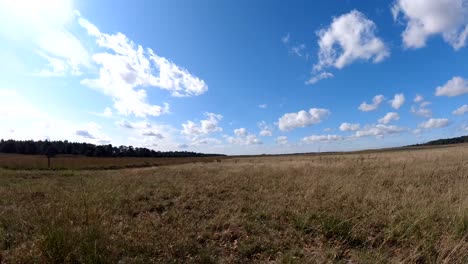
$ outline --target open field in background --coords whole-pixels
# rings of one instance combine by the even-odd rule
[[[48,171],[44,170],[0,170],[0,262],[5,263],[210,263],[333,263],[337,262],[368,263],[400,262],[405,263],[468,263],[468,146],[459,147],[337,155],[310,155],[231,158],[216,162],[115,170]]]
[[[90,169],[117,169],[139,167],[145,167],[171,165],[190,163],[203,162],[201,163],[218,161],[229,158],[225,156],[203,157],[173,157],[169,158],[163,157],[147,157],[143,158],[135,157],[90,157],[74,155],[60,155],[51,159],[51,169],[73,169],[77,170]],[[0,168],[15,169],[47,169],[47,157],[44,155],[32,155],[10,154],[0,154]]]

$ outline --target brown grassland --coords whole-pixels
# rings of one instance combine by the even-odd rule
[[[0,263],[290,263],[468,263],[468,147],[463,145],[445,148],[329,155],[306,155],[262,157],[236,157],[215,162],[114,170],[0,170]]]
[[[170,158],[163,157],[161,158],[149,158],[127,157],[116,158],[110,157],[89,157],[74,155],[60,155],[51,159],[51,169],[57,169],[61,170],[66,169],[77,169],[81,170],[86,169],[98,169],[102,170],[109,169],[135,168],[142,167],[150,167],[201,162],[211,162],[228,158],[230,158],[225,156],[203,157],[192,157]],[[0,168],[17,169],[48,169],[47,157],[43,155],[31,155],[9,154],[0,154]]]

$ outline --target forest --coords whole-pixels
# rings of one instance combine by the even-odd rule
[[[0,153],[22,154],[33,155],[45,155],[49,156],[62,155],[81,155],[91,157],[198,157],[221,156],[225,156],[220,154],[207,154],[185,151],[158,151],[142,147],[124,146],[114,146],[110,144],[106,145],[96,145],[88,143],[83,143],[64,141],[50,141],[46,140],[42,141],[27,140],[23,141],[19,140],[6,140],[0,139]]]

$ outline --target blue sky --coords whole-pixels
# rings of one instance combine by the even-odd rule
[[[434,139],[468,134],[468,52],[465,43],[468,33],[468,0],[322,1],[214,1],[144,1],[0,0],[0,58],[0,138],[68,140],[104,144],[141,146],[161,150],[183,150],[232,154],[288,153],[294,152],[350,150],[408,145]]]

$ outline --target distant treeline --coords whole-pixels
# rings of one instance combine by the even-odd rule
[[[10,153],[34,155],[58,155],[62,154],[79,155],[94,157],[198,157],[221,156],[225,156],[220,154],[207,154],[184,151],[157,151],[144,148],[128,146],[112,146],[111,144],[105,145],[96,145],[88,143],[81,143],[65,141],[38,141],[28,140],[24,141],[14,140],[2,140],[0,142],[0,153]]]
[[[432,141],[430,141],[426,143],[413,145],[414,146],[418,146],[437,145],[442,145],[455,144],[464,143],[468,143],[468,136],[462,136],[460,137],[444,139],[440,139]]]

